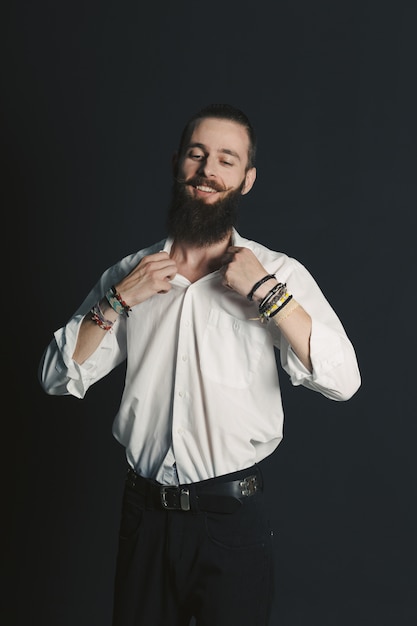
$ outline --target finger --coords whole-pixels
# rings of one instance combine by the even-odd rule
[[[149,270],[168,274],[170,273],[175,275],[177,271],[177,267],[175,261],[168,257],[160,259],[152,259],[152,261],[148,263]]]
[[[173,280],[173,279],[176,275],[176,273],[178,272],[174,271],[169,273],[164,277],[164,280],[169,281]]]
[[[223,286],[228,287],[226,288],[232,289],[232,286],[231,285],[225,277],[224,280],[222,282]]]
[[[222,267],[223,268],[227,269],[227,265],[233,260],[235,252],[229,252],[229,250],[221,257],[221,261]]]

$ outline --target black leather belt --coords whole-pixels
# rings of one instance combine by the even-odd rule
[[[147,507],[165,510],[190,511],[206,511],[224,513],[232,513],[240,507],[246,498],[251,497],[260,492],[262,487],[260,472],[257,467],[245,471],[235,473],[222,477],[194,483],[168,486],[159,484],[155,481],[144,478],[129,468],[126,480],[128,486],[144,496]],[[240,474],[242,476],[232,480]]]

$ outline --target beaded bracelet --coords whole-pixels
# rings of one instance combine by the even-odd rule
[[[260,312],[261,321],[269,321],[270,318],[277,314],[279,310],[280,310],[292,299],[292,295],[286,291],[284,295],[279,298],[274,300],[269,307]]]
[[[272,299],[279,299],[286,291],[286,283],[277,283],[266,295],[259,305],[259,311],[262,312],[269,307],[268,306],[272,301]]]
[[[259,305],[259,318],[262,323],[269,321],[270,318],[277,314],[280,309],[288,303],[292,296],[287,289],[286,283],[278,283],[269,291]]]
[[[91,316],[91,320],[95,322],[100,328],[106,331],[111,330],[113,326],[114,322],[110,320],[105,319],[98,302],[90,311]]]
[[[267,281],[275,278],[275,274],[268,274],[261,279],[257,282],[254,285],[251,290],[247,295],[247,300],[252,301],[253,300],[253,296],[257,289],[263,284]]]
[[[275,316],[292,300],[293,296],[287,292],[285,295],[285,297],[281,298],[279,302],[271,306],[271,307],[267,312],[268,318],[271,318]]]
[[[125,313],[128,317],[131,309],[127,303],[123,300],[120,294],[116,289],[114,285],[106,292],[105,296],[108,301],[110,305],[119,315]]]

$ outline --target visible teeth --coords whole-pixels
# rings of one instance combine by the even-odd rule
[[[210,187],[204,186],[197,186],[196,188],[201,191],[205,192],[214,193],[215,191],[216,190]]]

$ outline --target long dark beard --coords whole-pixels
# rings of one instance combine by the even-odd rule
[[[208,204],[203,200],[190,197],[183,182],[175,181],[172,190],[172,198],[167,220],[167,226],[169,235],[178,241],[203,247],[222,241],[231,231],[237,222],[238,208],[241,197],[241,190],[243,183],[238,189],[228,192],[225,197],[212,204]]]

